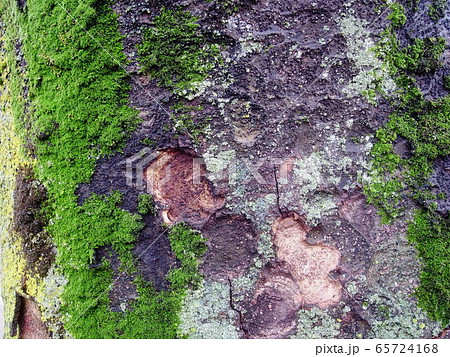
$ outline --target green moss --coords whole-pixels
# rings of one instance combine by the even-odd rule
[[[174,289],[183,289],[189,286],[197,287],[202,278],[198,271],[198,267],[200,262],[200,258],[206,253],[206,249],[205,241],[200,232],[194,230],[184,223],[180,223],[170,227],[169,238],[172,250],[179,261],[181,265],[179,268],[173,269],[169,272],[168,279],[171,283]]]
[[[413,75],[434,72],[441,64],[442,55],[445,48],[445,40],[441,38],[412,39],[411,45],[401,47],[394,30],[399,26],[395,23],[396,15],[390,14],[391,24],[383,33],[383,39],[377,46],[377,53],[387,63],[399,89],[398,96],[392,99],[393,111],[388,121],[376,134],[378,141],[372,149],[373,162],[372,177],[364,189],[369,202],[376,204],[380,210],[384,222],[388,222],[397,217],[405,207],[405,199],[413,199],[423,207],[408,228],[408,239],[415,244],[423,264],[420,276],[420,285],[416,292],[420,306],[425,310],[431,318],[438,320],[445,326],[450,323],[450,307],[449,303],[450,285],[449,275],[450,269],[449,251],[450,241],[448,220],[442,218],[434,211],[435,205],[426,202],[439,197],[427,189],[427,179],[432,172],[435,159],[450,154],[450,95],[434,100],[426,100],[417,86]],[[411,147],[409,155],[402,157],[394,153],[394,145],[397,138],[406,139]]]
[[[106,263],[97,269],[89,268],[96,248],[109,244],[118,251],[126,250],[141,227],[139,217],[119,209],[120,197],[116,192],[107,197],[92,196],[82,206],[78,206],[75,191],[78,185],[89,180],[99,157],[112,153],[137,123],[134,110],[128,107],[128,86],[125,80],[126,73],[122,66],[125,62],[115,16],[111,10],[108,1],[90,1],[80,4],[75,1],[46,1],[28,3],[26,13],[16,12],[8,22],[9,27],[19,26],[23,33],[23,50],[27,63],[31,104],[30,118],[31,126],[21,127],[31,138],[36,151],[38,177],[46,186],[49,198],[45,207],[45,213],[51,222],[47,229],[58,250],[57,263],[68,282],[63,291],[61,310],[66,319],[65,326],[74,337],[114,337],[116,315],[109,310],[108,288],[112,280],[111,270]],[[77,23],[67,14],[66,9],[77,19]],[[22,113],[17,113],[18,119],[22,118]]]
[[[431,4],[429,4],[428,14],[434,21],[438,21],[440,18],[444,17],[448,4],[447,0],[433,0]]]
[[[157,145],[155,141],[147,137],[148,138],[145,138],[140,142],[144,145],[148,147],[155,148],[156,148]]]
[[[157,80],[159,84],[170,88],[185,89],[191,89],[194,83],[203,81],[215,66],[220,52],[218,46],[209,44],[206,37],[202,32],[198,23],[198,18],[188,12],[179,10],[170,10],[163,7],[160,13],[154,19],[154,26],[144,32],[143,41],[139,48],[140,61],[144,71]]]
[[[420,275],[421,284],[416,291],[416,295],[419,300],[419,305],[428,313],[431,318],[441,321],[443,328],[450,323],[450,220],[442,218],[437,215],[424,211],[418,211],[414,220],[408,227],[408,238],[415,245],[423,265]]]
[[[450,153],[450,97],[441,98],[434,101],[425,100],[412,77],[413,73],[421,74],[435,71],[441,64],[442,55],[445,48],[445,39],[438,38],[413,39],[411,45],[401,48],[395,32],[395,16],[391,14],[392,24],[383,32],[383,38],[377,46],[376,51],[380,57],[386,62],[399,90],[396,98],[392,100],[394,110],[388,123],[377,131],[376,136],[378,140],[372,149],[373,163],[372,181],[365,186],[365,192],[370,202],[378,206],[385,222],[389,221],[398,216],[402,210],[402,199],[406,195],[424,200],[425,196],[422,189],[426,179],[432,173],[432,163],[439,155],[446,155]],[[412,145],[412,155],[407,158],[402,158],[394,152],[394,143],[399,136],[405,139]]]
[[[140,216],[131,214],[124,210],[118,208],[121,203],[121,196],[117,191],[108,196],[98,196],[94,195],[87,199],[82,206],[76,206],[72,208],[74,214],[67,220],[55,220],[53,224],[47,228],[52,235],[58,247],[58,260],[66,266],[79,270],[87,267],[93,263],[93,257],[95,249],[107,245],[111,245],[118,248],[122,245],[135,241],[135,235],[142,227],[140,220]],[[67,237],[70,237],[70,244],[63,244],[67,242]]]
[[[450,75],[445,75],[443,78],[443,82],[444,88],[448,91],[450,91]]]
[[[168,130],[172,129],[175,133],[174,136],[177,137],[183,134],[187,134],[195,143],[199,142],[201,136],[204,136],[206,132],[210,122],[210,118],[206,118],[201,115],[201,111],[203,110],[202,106],[191,106],[180,102],[169,108],[174,112],[171,116],[171,125],[167,127]]]
[[[180,263],[178,268],[171,269],[167,277],[172,287],[166,291],[158,291],[137,275],[135,283],[139,297],[130,303],[131,308],[125,312],[114,312],[109,309],[109,292],[113,278],[107,259],[97,268],[87,268],[92,261],[95,247],[109,245],[122,256],[122,270],[127,269],[127,273],[138,273],[128,253],[132,247],[130,243],[134,241],[136,232],[142,227],[138,217],[117,208],[120,198],[117,193],[109,197],[92,197],[80,209],[80,216],[72,220],[74,233],[71,237],[78,242],[79,249],[70,248],[67,258],[62,251],[62,259],[69,260],[72,268],[68,268],[65,261],[65,276],[68,280],[62,295],[64,303],[61,310],[68,316],[66,324],[74,338],[176,338],[177,334],[182,301],[187,287],[197,286],[201,281],[201,276],[198,272],[199,259],[207,249],[201,235],[184,224],[179,224],[170,228],[169,237],[172,249]]]
[[[394,2],[389,5],[390,9],[390,12],[387,17],[391,22],[392,26],[396,28],[399,27],[403,26],[406,22],[407,19],[404,8],[401,4]]]
[[[394,33],[385,33],[391,43],[386,52],[384,47],[379,48],[379,53],[389,62],[391,70],[395,72],[409,72],[421,74],[433,72],[442,65],[441,58],[446,45],[444,38],[435,38],[431,37],[427,38],[414,38],[411,44],[401,49]]]
[[[138,212],[143,215],[149,214],[154,215],[156,214],[155,202],[152,196],[148,194],[140,194],[138,197]]]
[[[104,282],[111,277],[106,265],[93,271],[84,269],[82,278],[84,289],[78,283],[77,296],[71,296],[71,301],[76,301],[79,306],[77,310],[85,313],[81,315],[75,315],[66,323],[74,333],[74,337],[81,338],[176,338],[179,321],[178,315],[181,308],[182,296],[170,290],[166,291],[157,291],[150,285],[140,279],[136,279],[137,290],[140,298],[131,303],[130,311],[124,312],[112,312],[109,308],[109,300],[107,292],[100,295],[105,287]],[[72,276],[68,279],[75,284],[80,281],[74,281]],[[84,284],[87,280],[90,284]]]

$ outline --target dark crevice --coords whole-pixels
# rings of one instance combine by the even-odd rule
[[[277,172],[277,168],[274,167],[273,171],[274,171],[275,184],[276,190],[276,194],[277,198],[276,201],[278,210],[281,216],[285,215],[284,214],[282,208],[281,210],[280,201],[280,192],[278,178]]]
[[[27,4],[26,0],[16,0],[17,4],[18,7],[21,12],[24,12],[25,9]]]
[[[243,331],[244,335],[244,338],[247,339],[249,338],[249,334],[248,330],[244,327],[244,320],[242,312],[239,309],[238,310],[234,304],[233,300],[232,283],[231,279],[229,278],[228,277],[229,289],[229,302],[230,308],[238,314],[239,320],[239,328]]]
[[[54,260],[56,252],[51,240],[45,231],[45,228],[48,223],[46,218],[42,212],[44,206],[47,199],[47,193],[44,186],[35,179],[33,170],[29,167],[19,166],[15,182],[15,187],[13,195],[13,229],[22,239],[22,250],[26,263],[25,268],[27,272],[40,275],[41,277],[45,277]]]

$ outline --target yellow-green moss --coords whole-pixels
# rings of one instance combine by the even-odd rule
[[[11,98],[9,90],[9,69],[5,55],[4,48],[4,39],[0,36],[0,66],[1,70],[0,77],[0,152],[0,200],[2,203],[0,206],[0,233],[1,269],[0,273],[1,289],[4,305],[5,336],[10,335],[10,323],[13,318],[16,299],[16,291],[22,292],[22,288],[21,284],[25,269],[25,260],[21,253],[22,242],[20,237],[12,233],[11,229],[13,216],[13,197],[17,168],[21,165],[30,165],[31,161],[24,157],[21,153],[21,140],[17,134],[15,124],[11,112]],[[30,279],[30,286],[36,285]]]

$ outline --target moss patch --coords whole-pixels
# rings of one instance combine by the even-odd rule
[[[423,207],[421,212],[416,215],[415,222],[410,225],[408,232],[408,239],[417,245],[419,256],[424,263],[420,277],[420,285],[416,292],[421,307],[425,309],[431,318],[439,320],[444,327],[450,323],[449,288],[448,274],[450,267],[450,262],[444,252],[448,252],[450,242],[448,218],[444,219],[434,212],[435,206],[426,202],[438,198],[429,191],[427,180],[433,170],[433,165],[436,157],[450,155],[450,95],[434,100],[426,100],[416,84],[415,76],[434,72],[441,64],[441,57],[446,46],[444,39],[436,38],[412,39],[410,44],[401,46],[396,34],[396,29],[404,23],[403,16],[404,12],[398,3],[391,3],[390,26],[382,33],[382,39],[377,45],[376,50],[379,56],[387,65],[399,89],[397,96],[391,98],[393,110],[388,122],[376,132],[377,140],[372,150],[373,166],[370,179],[366,184],[364,190],[370,203],[377,205],[385,223],[399,216],[407,207],[407,199],[413,199]],[[394,144],[398,138],[406,139],[411,147],[411,153],[406,156],[401,156],[394,152]]]
[[[450,322],[450,220],[442,218],[437,215],[424,211],[419,211],[416,215],[413,223],[409,225],[408,232],[408,236],[411,242],[415,244],[423,264],[420,275],[420,279],[421,283],[416,292],[421,307],[428,312],[429,316],[433,319],[441,321],[444,326]]]
[[[16,292],[23,292],[22,279],[25,273],[26,262],[22,254],[23,240],[18,234],[13,232],[14,204],[14,192],[16,180],[16,173],[19,166],[30,165],[32,160],[25,157],[21,148],[22,141],[18,134],[16,124],[13,118],[12,111],[11,82],[10,83],[11,69],[8,62],[5,39],[1,30],[0,37],[0,116],[0,185],[1,189],[0,224],[1,289],[4,306],[5,336],[9,336],[11,332],[11,323],[14,318],[14,312],[16,301]]]
[[[176,10],[170,10],[163,7],[160,12],[154,19],[154,26],[145,32],[143,41],[139,48],[140,61],[145,72],[157,80],[160,85],[183,90],[192,88],[194,83],[203,81],[207,76],[210,70],[214,68],[219,54],[219,48],[215,45],[210,45],[207,41],[205,34],[200,31],[200,27],[197,22],[198,18],[186,11]]]
[[[27,291],[41,301],[46,321],[62,317],[65,329],[75,338],[173,338],[177,335],[182,299],[187,288],[201,279],[196,270],[200,244],[200,237],[193,253],[186,239],[199,237],[187,227],[176,226],[171,230],[172,246],[180,261],[180,267],[171,271],[172,288],[166,291],[159,291],[141,278],[134,263],[132,253],[133,244],[142,225],[140,216],[121,209],[121,195],[115,191],[103,196],[93,195],[79,205],[75,192],[79,184],[89,181],[99,158],[107,156],[120,149],[124,140],[137,125],[136,112],[128,106],[129,87],[124,68],[126,62],[116,18],[109,0],[89,0],[82,3],[73,0],[28,2],[26,12],[19,11],[16,1],[11,0],[1,4],[1,17],[7,25],[8,51],[12,64],[16,61],[12,44],[22,37],[31,103],[29,110],[25,111],[25,105],[16,106],[13,111],[15,123],[21,123],[14,129],[28,139],[28,146],[36,155],[35,176],[45,185],[48,195],[42,211],[48,221],[45,231],[50,235],[57,249],[56,267],[49,272],[58,277],[56,287],[47,280],[43,282],[27,280]],[[95,250],[108,245],[118,254],[121,262],[120,271],[125,271],[133,277],[139,297],[130,303],[128,312],[113,312],[110,308],[109,293],[114,278],[109,259],[105,259],[98,265],[92,266]],[[19,99],[24,96],[19,67],[11,68],[15,94]],[[19,253],[3,261],[10,271],[22,272],[22,261]],[[140,198],[141,211],[151,212],[149,200]],[[13,275],[9,289],[15,289],[22,277]],[[42,295],[46,291],[56,295],[51,297],[53,304]],[[11,244],[11,252],[16,252],[17,243]]]

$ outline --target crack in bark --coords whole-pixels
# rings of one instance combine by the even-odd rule
[[[243,315],[241,311],[235,307],[233,300],[232,283],[231,279],[228,276],[229,290],[229,303],[231,310],[235,311],[238,315],[239,319],[239,328],[243,331],[244,335],[244,338],[247,339],[249,338],[249,334],[247,329],[244,326],[244,320]]]
[[[276,199],[277,207],[279,212],[282,217],[284,216],[284,213],[282,209],[281,210],[280,201],[280,192],[278,178],[277,174],[277,170],[275,167],[273,170],[274,172],[275,184],[277,200]]]

